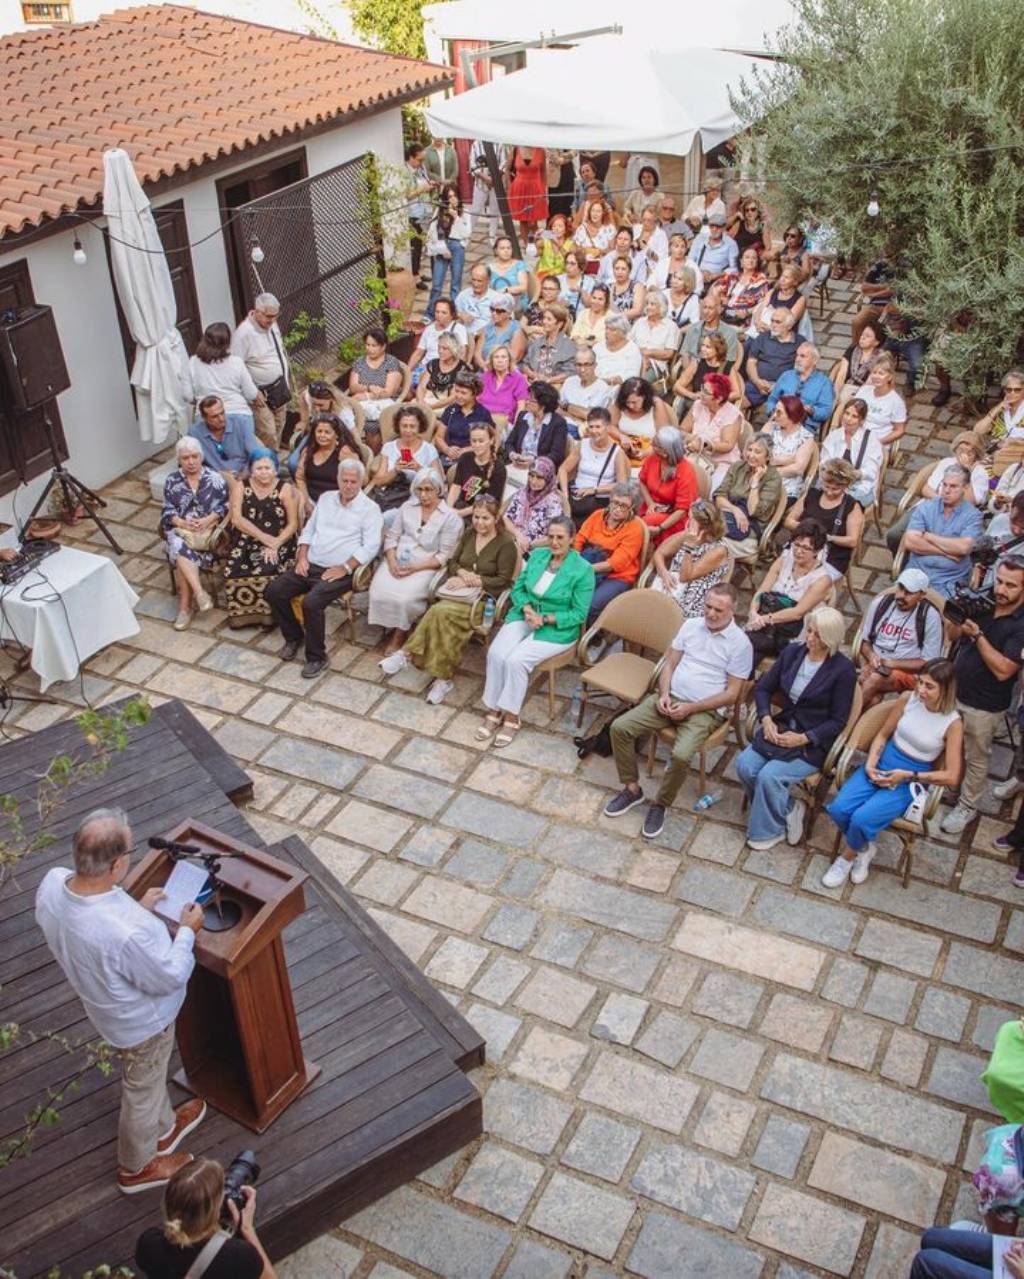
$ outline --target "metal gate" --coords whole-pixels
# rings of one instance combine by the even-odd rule
[[[285,338],[304,315],[314,322],[307,337],[291,354],[306,362],[329,353],[332,358],[341,340],[362,334],[369,324],[380,322],[376,312],[364,313],[357,306],[366,294],[364,280],[370,270],[383,271],[383,260],[374,220],[368,217],[364,175],[367,158],[366,154],[241,206],[239,222],[244,244],[258,243],[264,255],[261,263],[247,262],[253,295],[264,291],[273,293],[281,303],[280,326]]]

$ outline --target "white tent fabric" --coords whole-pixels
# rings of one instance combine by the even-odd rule
[[[104,180],[103,209],[110,235],[110,252],[115,283],[129,330],[138,345],[130,379],[135,390],[141,438],[158,443],[188,426],[188,354],[176,326],[177,310],[169,269],[150,206],[127,153],[117,148],[104,152]]]
[[[424,6],[423,14],[429,39],[444,40],[530,41],[546,36],[565,34],[619,24],[627,38],[655,41],[659,32],[672,33],[682,30],[690,47],[721,48],[747,52],[772,51],[774,33],[794,19],[793,0],[717,0],[710,4],[672,0],[649,0],[633,9],[617,0],[562,0],[555,6],[548,0],[521,0],[501,5],[493,0],[449,0]],[[527,52],[528,65],[533,53]]]
[[[646,43],[619,36],[601,36],[564,52],[550,52],[535,64],[457,96],[432,103],[426,114],[429,126],[440,136],[475,137],[506,143],[572,149],[599,147],[603,149],[688,155],[698,134],[705,152],[739,132],[743,126],[730,104],[729,87],[738,88],[742,77],[751,78],[756,60],[741,55],[710,49],[652,49]],[[624,111],[623,85],[641,86]]]

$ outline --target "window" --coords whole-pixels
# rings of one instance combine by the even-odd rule
[[[23,2],[21,7],[24,23],[32,24],[71,23],[73,19],[71,3],[45,3]]]

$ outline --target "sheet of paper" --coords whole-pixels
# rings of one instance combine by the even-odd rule
[[[1019,1241],[1012,1236],[998,1235],[992,1235],[992,1242],[993,1262],[992,1260],[993,1279],[1015,1279],[1010,1270],[1006,1267],[1004,1259],[1010,1248]]]
[[[165,897],[158,902],[155,909],[158,914],[176,923],[180,922],[182,911],[185,905],[195,901],[207,882],[208,871],[203,867],[184,860],[177,861],[164,887]]]

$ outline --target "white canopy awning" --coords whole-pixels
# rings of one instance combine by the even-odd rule
[[[712,4],[675,0],[650,0],[632,10],[620,0],[562,0],[555,6],[548,0],[519,0],[501,5],[494,0],[447,0],[443,3],[424,5],[423,14],[429,36],[440,40],[531,41],[544,36],[561,35],[619,24],[625,36],[655,44],[663,32],[670,42],[676,32],[682,31],[688,46],[731,49],[747,52],[772,51],[774,32],[793,19],[793,0],[715,0]]]
[[[740,79],[752,76],[755,59],[710,48],[660,49],[650,47],[650,42],[606,35],[563,51],[549,51],[532,65],[460,95],[433,103],[426,113],[429,126],[441,136],[480,138],[495,142],[570,149],[593,148],[672,155],[688,155],[698,134],[705,153],[744,127],[730,104],[729,88],[739,89]]]
[[[188,422],[189,377],[187,352],[176,325],[177,309],[168,264],[148,199],[139,182],[130,158],[122,149],[104,151],[104,181],[103,208],[110,236],[110,254],[114,279],[129,331],[137,343],[130,381],[136,392],[137,415],[142,439],[160,443],[173,431],[184,430]]]

